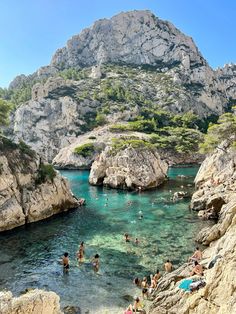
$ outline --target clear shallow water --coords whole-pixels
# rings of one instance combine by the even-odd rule
[[[173,168],[168,171],[170,180],[158,189],[141,193],[112,190],[107,188],[88,186],[88,171],[61,171],[69,180],[74,194],[87,200],[87,205],[71,212],[0,235],[0,289],[9,289],[14,293],[18,294],[26,288],[36,287],[54,291],[60,295],[62,305],[76,305],[81,307],[83,313],[88,310],[93,314],[120,313],[130,303],[124,300],[123,296],[140,293],[132,284],[132,279],[136,276],[146,276],[155,271],[157,267],[161,269],[164,261],[168,258],[177,266],[185,261],[194,248],[194,236],[206,223],[198,219],[196,214],[188,209],[189,199],[174,203],[170,201],[171,194],[182,189],[191,193],[193,188],[192,183],[198,168]],[[63,275],[62,268],[58,261],[65,251],[70,252],[71,267],[68,275]],[[75,254],[81,241],[85,241],[86,260],[83,266],[78,267]],[[101,257],[101,268],[99,274],[94,274],[88,259],[98,252]],[[129,233],[134,240],[136,236],[141,242],[137,245],[130,243],[125,243],[123,236],[125,232]],[[138,213],[142,209],[144,218],[140,221]],[[177,175],[184,175],[188,178],[181,178]]]

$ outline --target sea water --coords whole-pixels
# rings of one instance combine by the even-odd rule
[[[72,190],[75,195],[86,199],[86,205],[64,214],[36,223],[7,232],[0,235],[0,289],[8,289],[18,295],[28,288],[37,288],[55,291],[60,296],[62,305],[80,306],[82,313],[99,314],[114,313],[123,313],[123,309],[129,304],[131,297],[141,292],[133,285],[132,280],[136,277],[148,276],[159,268],[163,273],[163,264],[166,259],[170,259],[176,267],[187,260],[188,256],[194,251],[195,244],[194,238],[197,233],[207,222],[199,220],[196,213],[189,210],[189,198],[174,202],[170,199],[175,191],[186,191],[190,196],[193,191],[193,181],[198,168],[171,168],[168,173],[169,180],[159,188],[143,192],[131,192],[111,189],[103,187],[89,186],[88,181],[89,171],[61,171],[62,175],[68,178]],[[85,262],[79,266],[76,257],[76,252],[81,241],[85,241]],[[60,261],[64,252],[69,252],[71,266],[68,273],[63,273]],[[100,256],[100,269],[98,274],[93,271],[90,260],[97,252]],[[124,233],[129,233],[131,241],[127,243],[124,239]],[[139,241],[138,245],[134,242],[137,237]],[[141,219],[140,210],[144,218]]]

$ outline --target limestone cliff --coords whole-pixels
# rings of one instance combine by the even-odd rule
[[[108,122],[121,121],[129,121],[140,115],[140,111],[150,103],[157,104],[166,110],[176,113],[192,111],[201,117],[219,115],[232,105],[235,99],[235,66],[229,66],[213,71],[202,56],[191,38],[183,34],[173,25],[156,17],[149,11],[132,11],[118,14],[110,19],[105,19],[95,22],[93,26],[72,37],[64,48],[60,49],[55,53],[49,66],[43,67],[28,77],[23,75],[16,78],[10,85],[11,90],[19,90],[25,86],[31,86],[32,97],[18,108],[12,117],[11,130],[11,136],[15,139],[22,139],[50,161],[55,157],[59,150],[73,143],[77,136],[91,130],[96,126],[95,119],[97,114],[104,113]],[[111,95],[109,89],[119,88],[119,95]],[[70,74],[66,80],[65,71],[73,69]]]
[[[201,230],[197,237],[197,241],[209,246],[205,249],[201,263],[205,266],[204,279],[206,283],[205,287],[191,294],[186,292],[178,288],[181,279],[189,276],[191,267],[186,264],[169,275],[163,277],[159,284],[154,296],[154,301],[149,312],[151,314],[163,313],[168,314],[176,313],[183,314],[231,314],[236,313],[236,219],[235,174],[236,176],[235,163],[236,152],[230,146],[226,140],[213,154],[206,158],[201,167],[195,180],[196,185],[198,189],[193,196],[192,203],[192,207],[196,209],[202,209],[204,214],[211,212],[216,213],[217,223],[210,227]],[[212,268],[208,269],[209,263],[215,259],[215,263]]]
[[[71,194],[67,181],[49,165],[42,163],[41,159],[28,147],[22,143],[18,145],[3,137],[0,137],[0,231],[8,230],[32,222],[47,218],[53,215],[78,206],[76,199]]]
[[[92,164],[101,152],[105,147],[111,145],[113,140],[116,139],[126,138],[127,139],[137,139],[141,140],[150,141],[150,134],[142,133],[143,132],[126,131],[110,130],[111,125],[107,125],[105,126],[96,128],[93,130],[83,135],[78,136],[76,140],[74,140],[72,144],[60,150],[53,160],[53,163],[56,168],[63,169],[90,169]],[[163,159],[171,166],[175,165],[188,164],[200,164],[204,157],[199,154],[192,154],[172,152],[168,150],[159,149],[158,152],[162,159]],[[81,147],[87,144],[93,145],[93,148],[88,154],[84,155],[75,151],[77,147]]]
[[[13,297],[11,292],[0,292],[0,313],[3,314],[62,314],[61,309],[60,311],[59,297],[56,293],[52,292],[48,292],[41,290],[32,290],[23,295],[19,297]]]
[[[104,184],[102,185],[107,185],[113,188],[130,189],[132,190],[137,189],[144,189],[142,190],[153,188],[159,186],[166,178],[168,167],[166,163],[161,160],[156,149],[151,147],[144,142],[139,140],[133,140],[134,143],[126,144],[122,147],[117,148],[108,146],[105,149],[93,163],[91,169],[89,179],[90,184],[97,185]]]

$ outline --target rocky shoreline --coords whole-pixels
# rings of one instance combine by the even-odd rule
[[[25,224],[45,219],[55,214],[66,211],[73,208],[76,208],[80,205],[71,192],[68,183],[51,165],[43,163],[40,157],[26,145],[22,143],[16,144],[3,137],[0,137],[0,226],[0,231],[9,230]]]
[[[153,296],[153,302],[148,313],[151,314],[170,314],[174,313],[183,314],[195,314],[199,313],[204,314],[232,314],[236,312],[236,304],[235,300],[236,296],[235,288],[236,268],[236,216],[235,177],[236,175],[234,163],[236,156],[236,152],[228,146],[227,142],[222,144],[224,149],[217,149],[212,155],[207,157],[203,163],[196,177],[195,182],[197,190],[192,197],[191,207],[194,209],[202,209],[205,213],[210,211],[217,212],[218,222],[211,227],[205,228],[198,233],[196,241],[208,246],[204,251],[201,263],[205,268],[204,275],[204,279],[206,283],[205,287],[193,293],[185,292],[178,288],[181,280],[190,277],[190,268],[188,264],[183,265],[172,273],[165,276],[161,279]],[[214,202],[211,200],[219,200],[219,191],[221,191],[220,195],[224,202]],[[215,265],[211,268],[208,266],[211,262]]]

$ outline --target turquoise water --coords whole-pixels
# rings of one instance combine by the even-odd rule
[[[122,309],[129,303],[124,299],[124,295],[133,295],[138,292],[131,282],[135,276],[146,276],[155,271],[157,267],[161,269],[164,261],[168,258],[172,260],[175,266],[182,264],[193,250],[195,245],[193,238],[196,234],[206,223],[198,219],[197,214],[188,210],[189,198],[175,203],[170,200],[171,195],[176,191],[184,190],[191,194],[193,190],[193,180],[198,168],[173,168],[169,170],[169,180],[161,188],[141,193],[122,191],[88,185],[88,171],[61,171],[63,175],[69,179],[74,194],[87,200],[86,206],[62,215],[9,232],[0,235],[0,288],[10,289],[14,293],[18,294],[27,288],[32,288],[36,287],[55,291],[61,298],[62,305],[71,305],[80,306],[84,314],[88,309],[90,314],[122,313]],[[63,274],[61,266],[58,262],[64,251],[70,252],[71,267],[68,274]],[[78,246],[81,241],[85,242],[86,261],[82,266],[78,266],[75,256]],[[88,259],[97,253],[101,256],[101,265],[99,274],[94,274]],[[127,231],[133,239],[138,238],[140,242],[137,246],[132,242],[126,243],[123,236]],[[143,220],[138,219],[140,209],[143,213]],[[184,175],[188,178],[181,178],[177,175]]]

